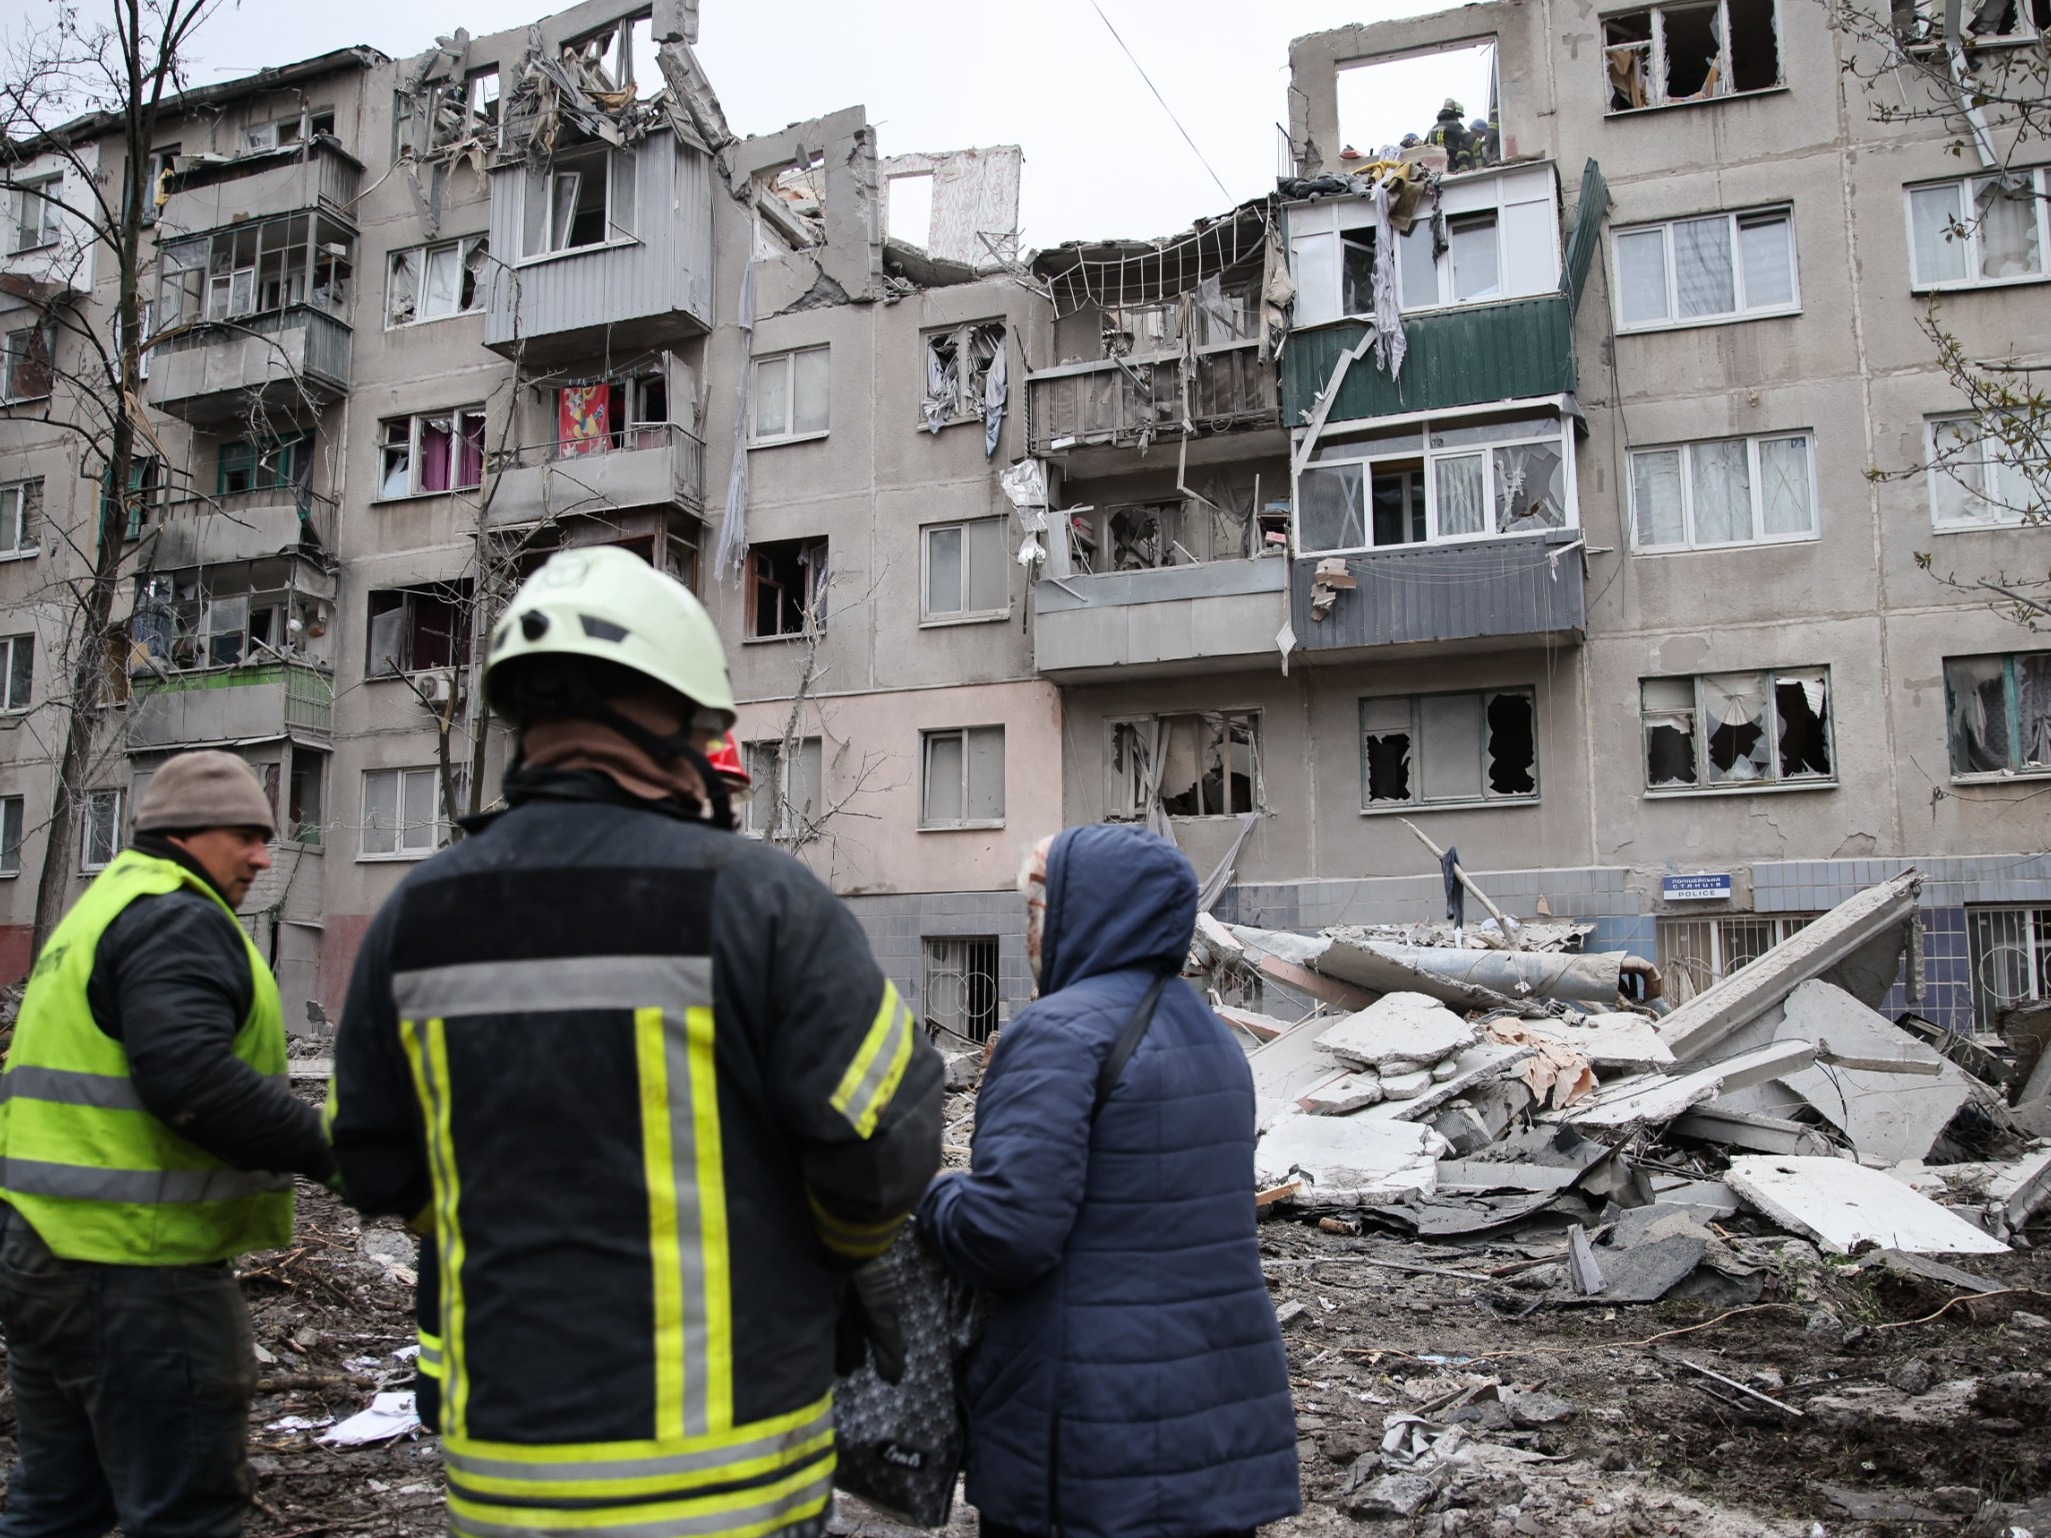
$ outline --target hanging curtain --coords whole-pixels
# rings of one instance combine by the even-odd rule
[[[610,447],[610,387],[607,383],[563,387],[558,392],[558,458],[569,458],[601,453]]]

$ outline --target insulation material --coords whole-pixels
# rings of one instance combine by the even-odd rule
[[[1519,1021],[1492,1020],[1485,1027],[1488,1038],[1500,1044],[1531,1046],[1537,1054],[1523,1066],[1522,1077],[1538,1105],[1562,1108],[1594,1092],[1598,1083],[1587,1055],[1552,1033],[1531,1029]]]
[[[752,338],[756,315],[756,262],[752,255],[744,268],[738,298],[736,322],[741,346],[732,434],[731,468],[724,513],[713,569],[714,580],[728,579],[738,584],[747,565],[746,507],[748,492],[748,455]]]
[[[1023,536],[1017,557],[1018,563],[1029,570],[1047,558],[1039,537],[1047,528],[1049,498],[1045,462],[1029,458],[1018,461],[1000,474],[999,484],[1016,512]]]
[[[1008,401],[1008,350],[1001,331],[993,339],[984,328],[980,328],[970,337],[970,346],[980,345],[992,350],[983,371],[983,388],[981,408],[985,432],[985,460],[992,458],[997,448]]]

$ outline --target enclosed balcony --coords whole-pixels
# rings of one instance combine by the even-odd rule
[[[493,256],[483,340],[492,350],[536,364],[598,354],[629,340],[634,349],[661,347],[707,333],[712,325],[712,169],[708,155],[659,130],[632,145],[570,144],[566,132],[549,164],[540,170],[520,162],[493,169],[489,247]]]
[[[331,734],[334,690],[331,672],[297,664],[274,663],[133,681],[128,716],[128,745],[131,752],[277,740],[288,737],[325,743]]]
[[[679,507],[698,514],[704,508],[704,444],[675,423],[637,424],[581,437],[527,445],[496,456],[492,467],[500,473],[488,507],[489,521],[496,526],[517,526],[569,515],[648,507]]]
[[[166,199],[158,215],[160,238],[168,240],[184,233],[210,230],[290,213],[320,209],[347,216],[358,194],[364,167],[330,136],[316,133],[310,139],[227,158],[197,155],[182,157],[177,170],[163,178]]]
[[[1036,455],[1066,455],[1092,448],[1137,448],[1151,441],[1280,428],[1280,415],[1274,367],[1260,359],[1257,342],[1251,340],[1152,356],[1120,356],[1037,371],[1028,377],[1031,450]]]
[[[1312,660],[1356,660],[1377,649],[1404,646],[1448,652],[1470,649],[1500,650],[1506,642],[1573,646],[1585,639],[1585,550],[1578,530],[1560,529],[1542,533],[1435,545],[1407,545],[1324,558],[1302,557],[1291,563],[1290,613],[1300,652]]]
[[[1284,620],[1288,562],[1270,557],[1071,576],[1037,583],[1034,590],[1035,667],[1043,675],[1064,682],[1120,676],[1150,676],[1202,672],[1279,659],[1277,637]]]

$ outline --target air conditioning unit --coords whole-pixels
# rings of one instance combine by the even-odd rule
[[[446,705],[454,698],[461,697],[454,672],[435,671],[417,675],[413,681],[424,702],[438,708]]]

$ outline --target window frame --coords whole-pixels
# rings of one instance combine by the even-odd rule
[[[59,172],[23,179],[16,184],[9,255],[20,255],[52,249],[61,244],[63,236],[63,210],[61,202],[65,175]],[[42,213],[33,239],[29,239],[29,214],[32,202]]]
[[[1974,1022],[1979,1029],[1992,1030],[2000,1013],[2024,1001],[2051,997],[2051,903],[2026,902],[1966,903],[1968,983]],[[2030,990],[2014,998],[1996,997],[1987,985],[1988,962],[2001,951],[2015,949],[2019,944],[2024,950],[2023,960],[2029,972]],[[2005,943],[1993,933],[2008,918],[2020,932],[2015,941]]]
[[[2018,677],[2018,661],[2023,658],[2041,658],[2051,665],[2051,649],[1949,655],[1942,657],[1945,740],[1948,776],[1954,784],[1985,784],[2051,777],[2051,761],[2033,762],[2026,755],[2025,742],[2029,740],[2022,723],[2022,692]],[[1997,660],[2002,666],[2004,729],[2010,760],[2006,766],[1988,770],[1958,769],[1953,749],[1952,728],[1958,704],[1951,678],[1952,665]]]
[[[0,542],[0,563],[33,558],[41,553],[35,535],[44,501],[45,477],[30,476],[0,484],[0,541],[6,541],[10,522],[12,526],[12,543]]]
[[[34,708],[34,692],[35,637],[33,632],[0,635],[0,715],[23,715]],[[15,700],[15,685],[20,671],[16,664],[17,654],[25,648],[27,656],[25,690],[27,699]]]
[[[636,145],[608,145],[598,140],[588,144],[562,145],[546,171],[533,171],[522,177],[522,238],[517,264],[522,266],[641,243],[631,221],[621,223],[623,193],[638,198],[638,163],[624,177],[620,165],[638,152]],[[602,219],[602,239],[575,245],[556,245],[558,187],[567,177],[577,177],[580,197],[587,164],[602,158],[605,168],[605,195]],[[534,225],[526,202],[538,191],[543,200],[540,224],[542,243],[540,249],[528,250],[526,234]],[[469,113],[467,99],[462,110]]]
[[[1297,557],[1371,553],[1387,550],[1407,550],[1538,536],[1579,528],[1578,481],[1572,419],[1550,400],[1522,406],[1517,403],[1492,404],[1486,412],[1385,420],[1378,425],[1387,434],[1415,430],[1417,447],[1376,448],[1372,439],[1359,442],[1359,454],[1346,453],[1354,444],[1333,443],[1327,452],[1296,469],[1292,476],[1291,543]],[[1496,496],[1495,450],[1551,445],[1560,451],[1566,519],[1560,526],[1503,532],[1494,528]],[[1313,472],[1360,466],[1362,490],[1361,521],[1366,543],[1346,546],[1310,546],[1303,540],[1303,478]],[[1420,462],[1426,500],[1426,539],[1381,546],[1373,544],[1372,487],[1376,465],[1407,465]],[[1439,533],[1439,490],[1436,463],[1479,455],[1482,463],[1482,495],[1491,526],[1475,532],[1446,535]],[[1430,441],[1435,429],[1456,429],[1481,423],[1487,416],[1552,415],[1557,427],[1553,434],[1528,433],[1436,447]]]
[[[447,845],[452,825],[449,807],[445,803],[437,766],[400,765],[374,768],[367,767],[360,771],[357,860],[361,862],[405,862],[429,858]],[[366,848],[366,838],[371,833],[368,792],[372,777],[394,775],[396,796],[396,823],[392,831],[394,847],[391,851],[374,851]],[[427,775],[433,796],[435,815],[430,827],[428,847],[407,847],[403,841],[407,828],[405,821],[405,798],[407,777]]]
[[[471,262],[481,254],[489,262],[489,232],[481,232],[452,239],[394,249],[388,253],[384,311],[384,330],[397,331],[482,313],[487,309],[487,283],[479,275],[473,285],[473,304],[461,308],[463,283]],[[459,308],[431,315],[421,313],[421,301],[427,290],[426,278],[428,263],[435,254],[452,250],[456,253],[456,298]],[[415,299],[412,319],[393,320],[393,285],[401,263],[409,257],[415,260]]]
[[[88,789],[83,798],[83,816],[80,823],[79,857],[81,873],[96,873],[107,868],[125,847],[122,824],[127,792],[119,786]],[[97,809],[112,799],[112,816],[109,832],[110,846],[104,859],[94,862],[93,839],[96,825]]]
[[[1833,667],[1823,665],[1733,669],[1684,675],[1646,675],[1640,677],[1639,731],[1642,795],[1649,799],[1834,789],[1842,785],[1835,736],[1837,700]],[[1708,678],[1758,677],[1767,680],[1765,699],[1768,728],[1762,735],[1773,746],[1768,763],[1773,772],[1750,779],[1711,779],[1709,754],[1714,728],[1704,729],[1711,718],[1703,689]],[[1644,695],[1646,684],[1687,682],[1692,689],[1694,780],[1654,786],[1650,779],[1650,743],[1653,726],[1648,723]],[[1798,674],[1822,673],[1826,700],[1822,718],[1830,772],[1787,775],[1781,771],[1779,744],[1782,735],[1777,694],[1784,680],[1799,686]]]
[[[918,807],[917,830],[921,832],[1000,829],[1005,826],[1008,809],[1008,758],[997,788],[1001,810],[995,819],[969,817],[972,756],[970,750],[970,736],[976,733],[995,733],[1002,758],[1007,731],[1002,723],[989,724],[921,729],[918,787]],[[936,744],[950,738],[961,745],[960,804],[964,815],[957,820],[935,820],[929,816],[933,749]]]
[[[489,457],[488,417],[485,405],[480,402],[384,418],[378,420],[379,467],[376,490],[369,500],[373,505],[477,491],[482,486],[485,459]],[[444,415],[451,419],[451,484],[445,488],[421,489],[418,485],[422,461],[421,438],[423,423]],[[385,455],[395,446],[388,435],[391,425],[403,421],[409,424],[407,448],[409,490],[402,493],[387,493]],[[478,480],[467,483],[458,480],[464,421],[476,418],[480,443]]]
[[[2038,271],[2001,277],[1979,276],[1983,257],[1979,218],[1968,219],[1965,211],[1973,205],[1978,184],[2003,180],[1999,174],[1983,174],[1904,183],[1902,189],[1910,293],[1915,294],[2001,288],[2051,282],[2051,179],[2051,166],[2039,165],[2010,174],[2027,179],[2036,228]],[[1963,230],[1965,277],[1924,279],[1917,271],[1917,230],[1914,206],[1914,194],[1940,188],[1954,189],[1954,216]]]
[[[54,390],[55,364],[55,322],[38,320],[0,333],[0,405],[22,404],[51,398]],[[13,382],[18,369],[35,368],[39,363],[42,375],[41,388],[18,394],[13,393]],[[31,338],[24,351],[18,348],[19,338]]]
[[[424,673],[437,673],[466,666],[471,655],[470,619],[471,594],[455,589],[455,582],[467,583],[467,577],[395,588],[372,588],[365,596],[366,627],[363,676],[367,682],[408,679]],[[449,663],[418,663],[413,656],[412,639],[421,624],[415,610],[420,599],[447,605],[453,618]],[[394,660],[392,667],[382,667],[374,651],[377,620],[392,612],[401,615],[399,628],[404,661]],[[401,602],[379,613],[372,612],[370,605],[376,598],[397,594]]]
[[[831,549],[830,536],[820,535],[789,540],[763,541],[747,546],[743,576],[743,645],[773,643],[827,633],[830,611]],[[758,550],[780,545],[798,545],[801,564],[805,565],[806,594],[801,609],[803,620],[799,628],[762,633],[758,630],[762,580],[755,564]],[[820,560],[803,562],[806,552],[817,554]]]
[[[1627,451],[1625,505],[1632,554],[1682,554],[1818,542],[1821,537],[1820,479],[1817,466],[1816,436],[1812,428],[1794,432],[1779,432],[1635,446]],[[1735,442],[1745,443],[1753,538],[1727,541],[1702,541],[1695,537],[1694,478],[1692,470],[1695,449],[1702,446]],[[1805,442],[1810,520],[1808,532],[1771,535],[1764,533],[1765,509],[1761,451],[1764,444],[1797,441]],[[1635,464],[1641,456],[1679,452],[1683,537],[1680,543],[1645,544],[1641,542]]]
[[[1169,723],[1191,720],[1201,723],[1209,717],[1220,717],[1225,729],[1225,746],[1230,749],[1232,725],[1242,718],[1249,731],[1250,761],[1249,806],[1243,810],[1186,813],[1170,811],[1162,802],[1162,815],[1176,821],[1220,821],[1266,812],[1264,763],[1264,706],[1185,709],[1119,717],[1108,720],[1109,746],[1105,764],[1106,774],[1123,776],[1118,793],[1107,797],[1107,802],[1114,805],[1106,820],[1145,822],[1150,809],[1136,797],[1125,793],[1136,789],[1132,778],[1135,766],[1122,767],[1117,763],[1119,732],[1150,724],[1156,727],[1155,743]],[[1224,799],[1230,803],[1229,774],[1224,778],[1228,793]],[[1156,776],[1155,799],[1160,800],[1160,786]],[[1195,783],[1200,788],[1202,776]]]
[[[1715,29],[1719,44],[1715,65],[1725,79],[1732,78],[1732,46],[1728,0],[1651,0],[1648,4],[1606,10],[1597,16],[1597,63],[1601,73],[1604,118],[1633,116],[1640,113],[1708,104],[1789,89],[1778,0],[1771,6],[1770,29],[1774,44],[1776,79],[1772,84],[1740,90],[1734,86],[1710,96],[1698,94],[1676,100],[1666,100],[1666,12],[1715,8]],[[1649,35],[1643,43],[1648,82],[1654,85],[1652,96],[1643,106],[1613,107],[1610,103],[1614,87],[1608,65],[1611,51],[1636,45],[1609,43],[1605,29],[1609,20],[1642,12],[1648,17]]]
[[[920,526],[920,628],[1005,621],[1012,615],[1013,603],[1006,533],[1009,521],[1002,516],[965,518]],[[970,571],[971,530],[977,526],[996,526],[1000,568],[1006,600],[1000,608],[970,609],[969,598],[974,586]],[[930,608],[932,573],[932,541],[934,534],[955,531],[961,534],[961,559],[959,565],[959,595],[962,606],[957,610],[935,610]]]
[[[1005,1021],[1001,939],[993,934],[926,934],[920,936],[919,1012],[922,1025],[929,1030],[937,1028],[971,1045],[989,1040]],[[934,1010],[935,979],[957,963],[963,979],[988,977],[992,996],[988,1010],[973,1009],[965,988],[960,1009],[951,1013],[951,1018],[970,1029],[960,1029]],[[988,959],[988,972],[978,969],[977,962]],[[974,1028],[983,1025],[979,1035]]]
[[[14,879],[22,872],[22,848],[26,831],[25,796],[19,793],[0,795],[0,879]]]
[[[1615,228],[1609,232],[1612,268],[1615,274],[1613,307],[1617,333],[1632,335],[1690,329],[1797,315],[1802,312],[1798,246],[1792,203],[1783,203],[1726,211],[1716,211]],[[1674,232],[1677,226],[1704,222],[1718,218],[1725,219],[1733,282],[1734,309],[1709,315],[1681,316]],[[1749,305],[1743,301],[1745,283],[1740,234],[1746,220],[1762,221],[1777,217],[1786,225],[1790,300],[1781,304]],[[1627,238],[1660,233],[1665,277],[1666,317],[1651,321],[1627,321],[1624,314],[1623,241]]]
[[[816,830],[816,817],[823,814],[823,805],[813,805],[810,814],[792,805],[793,772],[802,791],[807,752],[813,754],[818,768],[817,799],[823,804],[825,762],[822,738],[816,735],[796,738],[795,766],[783,756],[783,738],[756,739],[740,743],[743,762],[751,776],[752,790],[737,807],[741,835],[773,843],[786,842],[798,847],[811,840]],[[766,828],[758,824],[760,813],[769,803],[764,781],[773,775],[794,828]]]
[[[937,434],[949,427],[986,422],[979,382],[986,380],[990,365],[979,371],[974,366],[973,343],[979,333],[994,333],[995,350],[1002,351],[1008,344],[1008,324],[1005,317],[998,316],[948,326],[925,328],[921,333],[921,357],[930,371],[931,349],[939,340],[952,342],[956,351],[949,367],[960,411],[944,417],[922,415],[921,428]]]
[[[1535,688],[1529,685],[1508,685],[1496,688],[1427,691],[1400,695],[1365,695],[1358,697],[1358,748],[1360,784],[1360,813],[1365,816],[1397,815],[1422,809],[1476,808],[1499,806],[1526,806],[1539,804],[1543,793],[1539,759],[1540,736]],[[1481,729],[1477,743],[1481,791],[1480,796],[1428,798],[1421,793],[1427,771],[1424,753],[1422,704],[1425,699],[1473,699],[1479,701]],[[1420,792],[1405,800],[1371,800],[1368,760],[1368,706],[1398,701],[1409,706],[1412,773],[1412,783]],[[1487,714],[1489,703],[1500,696],[1519,696],[1529,705],[1532,728],[1531,791],[1514,793],[1494,792],[1489,787],[1488,725]]]
[[[2029,472],[2022,468],[2011,451],[1993,442],[1982,417],[1966,411],[1924,417],[1924,477],[1932,530],[1939,535],[2026,527],[2032,522],[2006,484],[2010,477],[2021,479],[2025,495],[2029,490]],[[1938,443],[1938,433],[1946,426],[1969,422],[1976,428],[1975,443],[1987,450],[1987,457],[1978,461],[1985,486],[1975,493],[1941,461],[1945,451]],[[1943,481],[1948,481],[1992,509],[1992,516],[1968,519],[1946,519],[1942,512],[1940,492]],[[2051,492],[2051,476],[2047,476],[2047,492]]]
[[[749,415],[749,449],[826,439],[831,434],[832,404],[831,344],[816,344],[752,356],[749,361],[748,391]],[[827,355],[826,427],[797,431],[794,425],[798,416],[796,396],[796,358],[814,353]],[[770,364],[781,364],[784,370],[787,407],[787,430],[773,435],[761,434],[759,407],[759,379],[762,368]]]

